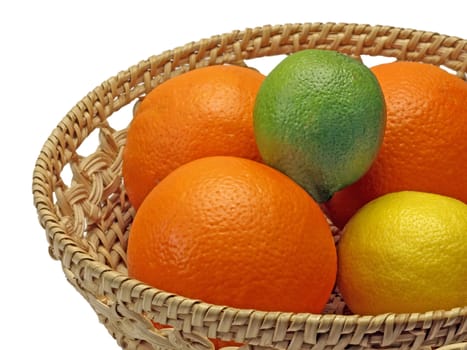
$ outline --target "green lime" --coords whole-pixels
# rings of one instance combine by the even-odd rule
[[[283,172],[297,182],[318,202],[324,202],[330,199],[334,193],[358,180],[369,168],[381,146],[386,119],[384,97],[378,81],[369,68],[355,59],[334,51],[308,49],[291,54],[277,65],[268,75],[261,86],[257,96],[254,111],[254,133],[260,153],[265,163]]]

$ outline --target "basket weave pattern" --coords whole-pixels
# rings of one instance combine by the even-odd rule
[[[72,108],[53,131],[41,150],[34,169],[33,194],[40,222],[46,232],[50,255],[61,262],[65,277],[91,305],[104,325],[123,349],[210,349],[212,345],[207,338],[232,339],[256,349],[270,348],[296,350],[301,349],[429,349],[443,347],[447,349],[466,349],[467,335],[467,306],[445,311],[434,311],[425,313],[360,316],[349,314],[337,290],[332,296],[323,315],[299,314],[245,310],[208,304],[155,289],[128,277],[126,273],[126,250],[128,231],[134,212],[127,199],[121,176],[122,151],[125,143],[126,129],[116,130],[111,125],[111,116],[125,106],[137,101],[160,83],[186,71],[213,64],[247,64],[249,59],[286,54],[309,48],[336,50],[355,57],[365,55],[390,57],[401,60],[420,61],[444,66],[466,81],[467,66],[467,41],[460,38],[410,29],[353,24],[319,23],[305,23],[261,27],[232,32],[187,44],[151,57],[119,73],[95,88]],[[99,134],[97,150],[87,155],[80,155],[78,148],[94,131]],[[155,330],[150,320],[175,327],[169,330]],[[65,170],[71,171],[72,179],[66,183]]]

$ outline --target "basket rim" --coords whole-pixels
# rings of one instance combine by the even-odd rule
[[[107,282],[102,292],[106,293],[105,289],[114,290],[128,289],[133,293],[117,293],[115,301],[124,303],[133,302],[140,297],[154,302],[153,306],[161,307],[160,300],[165,300],[168,304],[172,301],[178,304],[185,303],[184,313],[190,313],[204,312],[208,309],[215,310],[219,313],[225,312],[253,315],[260,318],[264,318],[271,314],[290,319],[290,323],[296,320],[302,321],[306,318],[326,322],[340,319],[352,322],[364,319],[371,323],[374,319],[379,323],[382,319],[399,320],[424,321],[437,319],[459,317],[467,317],[467,305],[455,307],[447,310],[441,309],[423,312],[397,313],[390,312],[376,315],[363,315],[353,314],[349,315],[331,314],[319,314],[303,312],[264,311],[260,310],[238,308],[226,305],[214,304],[158,289],[123,273],[114,270],[108,266],[94,259],[74,242],[70,242],[67,233],[56,232],[57,239],[62,247],[54,247],[64,251],[62,260],[74,260],[81,261],[86,272],[92,274],[94,278]],[[166,320],[155,317],[155,321],[160,322]],[[168,319],[168,325],[177,326]]]
[[[53,130],[42,147],[34,167],[32,192],[40,224],[45,229],[50,248],[50,255],[55,259],[60,260],[64,269],[73,264],[80,264],[85,274],[92,277],[99,285],[103,295],[112,295],[115,303],[133,303],[140,298],[145,300],[139,305],[140,311],[149,312],[156,307],[170,308],[172,303],[184,305],[184,312],[204,313],[208,310],[214,310],[214,314],[219,320],[224,313],[254,316],[263,319],[273,314],[277,317],[300,323],[306,319],[315,322],[330,322],[334,320],[356,323],[362,318],[371,322],[382,323],[388,320],[419,321],[424,322],[436,319],[449,319],[457,317],[467,317],[467,306],[461,306],[448,310],[436,310],[420,313],[416,312],[403,314],[391,313],[376,315],[349,315],[273,312],[235,308],[228,306],[216,305],[166,292],[143,283],[111,268],[107,265],[96,260],[77,243],[64,228],[63,224],[54,210],[54,195],[57,177],[86,136],[104,122],[112,114],[158,84],[161,80],[154,82],[143,81],[138,76],[143,71],[168,79],[173,76],[174,70],[170,70],[174,65],[191,70],[203,65],[219,64],[220,61],[234,62],[238,58],[249,60],[252,40],[258,43],[259,39],[255,35],[257,31],[271,33],[271,37],[280,39],[280,33],[303,29],[319,28],[323,29],[336,28],[337,35],[342,33],[341,41],[350,40],[354,32],[365,33],[370,37],[382,35],[393,38],[393,43],[397,44],[397,35],[401,34],[410,45],[416,46],[417,40],[433,43],[435,50],[443,49],[442,44],[446,43],[454,48],[451,52],[457,59],[463,62],[459,69],[464,78],[467,70],[467,40],[458,37],[400,27],[349,23],[319,22],[267,25],[241,30],[237,30],[186,44],[150,57],[134,65],[103,82],[77,103]],[[94,112],[86,125],[81,125],[85,130],[83,139],[74,143],[68,139],[64,145],[62,134],[70,131],[77,122],[77,113],[91,108]],[[201,62],[193,62],[179,57],[180,53],[190,53],[190,57],[202,55],[214,48],[221,48],[234,45],[234,58],[230,52],[218,60],[205,60]],[[170,326],[178,325],[165,315],[153,314],[155,322],[167,321]],[[47,160],[51,157],[58,160],[62,169],[57,169]],[[70,282],[79,285],[83,281],[77,281],[75,277],[66,275]],[[201,327],[208,327],[207,321],[203,320]],[[440,64],[449,58],[446,53]],[[101,101],[106,101],[108,105],[103,105]],[[44,172],[50,177],[45,179]],[[156,70],[155,62],[159,65]]]

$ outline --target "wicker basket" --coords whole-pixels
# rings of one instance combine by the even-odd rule
[[[410,29],[353,24],[319,23],[306,23],[258,27],[215,36],[155,55],[108,79],[78,102],[60,122],[46,141],[36,162],[33,177],[33,195],[40,222],[46,232],[51,256],[61,262],[66,278],[89,303],[110,333],[123,349],[210,349],[212,345],[207,338],[232,339],[256,349],[429,349],[443,347],[451,349],[467,349],[467,306],[423,313],[362,316],[349,314],[337,291],[332,295],[324,314],[299,314],[245,310],[209,304],[158,290],[128,277],[126,273],[126,250],[128,231],[134,212],[127,199],[121,176],[122,150],[125,143],[126,129],[111,127],[109,116],[126,114],[120,108],[137,101],[157,85],[174,76],[202,66],[227,63],[244,64],[254,58],[287,54],[308,48],[336,50],[357,57],[364,55],[388,57],[402,60],[421,61],[444,66],[465,80],[467,68],[467,41],[459,38]],[[77,148],[92,134],[98,136],[97,149],[84,157]],[[175,327],[169,330],[155,330],[150,320]]]

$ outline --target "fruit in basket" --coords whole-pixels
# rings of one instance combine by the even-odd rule
[[[407,190],[437,193],[467,202],[467,83],[453,75],[434,65],[412,62],[394,62],[376,66],[372,68],[382,87],[387,107],[387,123],[382,147],[375,161],[369,171],[355,183],[339,192],[325,205],[329,215],[337,226],[343,227],[350,217],[365,203],[386,193]]]
[[[257,92],[265,76],[254,69],[230,65],[215,65],[190,71],[170,79],[155,87],[142,101],[136,110],[134,118],[129,126],[126,145],[123,155],[123,178],[130,202],[137,209],[144,198],[156,184],[179,166],[192,160],[206,156],[223,155],[239,156],[256,160],[260,159],[253,133],[253,107]]]
[[[436,194],[412,191],[403,191],[383,195],[363,206],[349,221],[345,227],[338,245],[338,286],[348,306],[354,313],[361,314],[404,313],[446,309],[467,305],[467,205],[456,199]]]
[[[385,123],[385,110],[383,94],[377,81],[370,69],[360,62],[343,54],[332,51],[309,49],[292,54],[279,63],[268,75],[259,90],[254,110],[254,131],[259,150],[264,162],[280,170],[292,178],[303,187],[319,202],[325,202],[337,191],[354,182],[367,171],[375,157],[382,141]]]
[[[309,312],[321,312],[329,298],[335,282],[337,265],[336,249],[328,223],[318,204],[299,186],[284,174],[262,163],[238,157],[218,156],[195,160],[179,167],[162,180],[150,193],[138,209],[130,230],[127,254],[129,275],[159,289],[210,303],[270,311]]]

